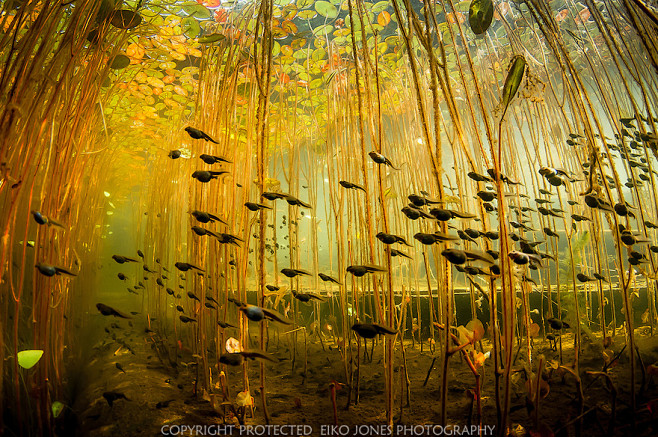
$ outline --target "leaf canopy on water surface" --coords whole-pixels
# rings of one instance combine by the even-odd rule
[[[98,23],[111,23],[108,29],[100,27],[92,37],[98,49],[107,53],[109,70],[101,80],[108,95],[103,105],[108,124],[117,126],[113,134],[122,141],[136,136],[131,130],[136,126],[149,132],[155,145],[173,120],[188,120],[194,117],[199,83],[199,68],[203,56],[215,66],[212,72],[223,82],[237,87],[237,95],[232,100],[236,117],[245,123],[258,95],[258,88],[242,86],[255,83],[255,57],[260,39],[254,37],[258,24],[258,2],[221,2],[217,0],[184,1],[166,0],[145,2],[104,0],[97,18]],[[361,59],[364,33],[371,66],[377,61],[383,91],[391,97],[382,101],[382,111],[396,114],[397,94],[410,92],[402,77],[408,69],[408,55],[398,28],[398,20],[390,1],[360,2],[350,18],[346,1],[330,0],[275,0],[273,9],[272,32],[274,39],[272,46],[273,63],[271,85],[270,121],[275,124],[287,119],[314,120],[309,125],[318,133],[328,121],[329,102],[335,93],[347,93],[346,98],[354,98],[355,76],[352,37],[356,42]],[[458,81],[460,67],[469,63],[463,51],[467,48],[477,64],[481,59],[477,34],[486,33],[503,61],[511,55],[511,38],[521,42],[536,39],[536,30],[527,24],[527,5],[494,6],[491,0],[470,0],[456,3],[452,12],[448,6],[436,5],[437,29],[443,44],[447,48],[445,62],[449,75]],[[417,28],[411,40],[412,51],[427,75],[427,49]],[[415,13],[424,27],[424,5],[413,3]],[[481,78],[492,83],[505,72],[500,66],[489,72],[493,79]],[[566,33],[566,45],[585,44]],[[598,32],[596,26],[581,22],[594,38]],[[440,60],[439,37],[434,37],[432,44]],[[540,60],[541,43],[533,53]],[[551,5],[557,12],[562,4]],[[403,21],[407,14],[402,5]],[[461,47],[463,37],[468,47]],[[574,34],[573,27],[564,30]],[[500,23],[506,19],[507,27]]]

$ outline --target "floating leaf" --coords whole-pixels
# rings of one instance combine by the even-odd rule
[[[282,23],[281,24],[281,28],[286,32],[290,34],[295,34],[299,31],[298,30],[297,26],[291,21],[287,20]]]
[[[191,66],[183,68],[182,72],[187,75],[195,75],[199,73],[199,67],[194,66]]]
[[[149,86],[145,84],[141,84],[138,88],[140,92],[146,96],[152,95],[153,94],[152,90]]]
[[[313,5],[314,0],[298,0],[296,4],[299,9],[302,9]]]
[[[51,409],[53,417],[56,418],[59,416],[65,407],[63,403],[59,401],[56,401],[51,404]]]
[[[141,46],[138,44],[134,43],[127,46],[126,51],[126,55],[137,60],[141,60],[144,56],[146,52],[146,50]]]
[[[216,22],[221,23],[222,23],[226,22],[228,18],[228,14],[225,9],[217,9],[215,12],[214,18]]]
[[[202,5],[192,5],[190,6],[183,6],[183,10],[191,17],[195,17],[198,19],[208,19],[212,17],[212,13],[209,9]]]
[[[288,35],[288,33],[284,30],[279,27],[274,27],[272,30],[272,37],[277,40],[285,39]]]
[[[188,94],[186,90],[182,87],[177,85],[175,86],[174,87],[174,92],[182,96],[187,96]]]
[[[118,54],[109,62],[110,66],[111,69],[120,70],[125,68],[130,65],[130,58],[127,56],[122,54]]]
[[[503,108],[501,119],[501,121],[504,117],[508,107],[511,101],[515,95],[519,87],[524,75],[526,65],[526,61],[522,55],[516,55],[513,59],[511,68],[509,70],[504,85],[501,104]]]
[[[159,79],[154,77],[149,77],[148,76],[147,81],[151,86],[159,88],[164,88],[165,84],[162,80]]]
[[[110,22],[114,26],[121,29],[129,29],[133,28],[137,26],[141,23],[142,19],[140,15],[132,11],[128,10],[118,10],[112,14]]]
[[[335,5],[327,1],[319,0],[321,1],[316,1],[315,6],[316,11],[321,15],[328,18],[336,18],[338,15],[338,10]]]
[[[494,8],[492,0],[473,0],[469,9],[469,23],[471,28],[476,35],[484,33],[490,26],[493,18]]]
[[[187,17],[181,21],[181,26],[183,33],[190,38],[195,38],[200,34],[201,30],[199,23],[195,18],[191,17]]]
[[[310,20],[316,17],[317,15],[316,11],[311,9],[307,10],[303,10],[298,13],[298,17],[305,20]]]
[[[88,33],[86,38],[90,43],[94,44],[98,44],[99,40],[100,32],[98,28],[92,30]]]
[[[36,365],[41,358],[44,352],[41,350],[25,350],[17,353],[18,360],[18,365],[25,369],[29,369]]]
[[[390,14],[386,11],[383,11],[378,15],[377,20],[378,24],[384,27],[391,22],[391,18]]]
[[[388,1],[380,1],[373,6],[371,10],[372,13],[377,14],[384,11],[389,8],[390,2]]]
[[[313,30],[314,35],[317,36],[324,36],[328,35],[333,32],[334,26],[330,24],[326,24],[318,27]]]
[[[312,52],[311,57],[312,60],[317,62],[323,60],[327,58],[327,54],[326,50],[322,48],[318,48]]]
[[[454,10],[460,12],[465,12],[469,10],[470,3],[468,2],[470,1],[464,1],[460,2],[454,6]]]
[[[289,4],[284,8],[282,17],[286,20],[291,20],[295,18],[298,12],[298,10],[297,6],[293,4]]]
[[[204,36],[199,38],[198,41],[200,43],[207,44],[225,40],[227,38],[222,34],[212,34],[210,35]]]

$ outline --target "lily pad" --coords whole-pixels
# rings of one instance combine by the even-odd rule
[[[381,1],[377,3],[372,7],[371,12],[375,14],[381,13],[381,12],[387,10],[391,3],[388,1]]]
[[[294,34],[298,33],[298,28],[296,24],[290,20],[287,20],[281,23],[281,27],[286,33],[290,34]]]
[[[315,8],[318,13],[323,16],[329,18],[336,18],[338,15],[338,10],[335,5],[327,1],[320,0],[315,3]]]
[[[181,28],[184,34],[190,38],[195,38],[200,34],[201,30],[199,23],[195,18],[191,17],[185,17],[181,22]]]
[[[100,32],[99,27],[95,29],[91,30],[88,34],[86,39],[91,43],[94,44],[98,44],[100,40]]]
[[[473,0],[469,9],[469,23],[471,28],[476,35],[482,34],[488,29],[492,22],[494,10],[492,0]]]
[[[126,68],[129,64],[130,66],[130,59],[128,56],[121,54],[117,54],[110,62],[110,68],[116,70],[120,70]]]
[[[41,358],[44,352],[41,350],[25,350],[17,353],[18,360],[18,365],[25,369],[29,369],[36,365]]]
[[[190,16],[196,17],[198,19],[210,19],[213,15],[209,9],[202,5],[193,5],[189,6],[183,6],[183,10]]]
[[[314,35],[317,36],[325,36],[333,32],[334,28],[334,26],[330,24],[326,24],[318,27],[313,30]]]
[[[121,29],[131,29],[138,26],[141,23],[142,19],[140,15],[132,11],[128,10],[118,10],[112,14],[111,18],[110,23],[114,26]]]
[[[385,27],[391,20],[391,16],[387,11],[383,11],[377,16],[377,21],[380,26]]]
[[[279,27],[276,27],[272,29],[272,37],[277,40],[281,40],[287,38],[288,34],[287,32]]]
[[[298,17],[304,20],[309,20],[314,18],[317,16],[317,12],[315,10],[309,9],[310,10],[305,10],[301,11],[298,13]]]
[[[225,35],[216,33],[214,34],[213,34],[201,37],[198,40],[199,43],[206,44],[222,41],[226,39]]]
[[[299,9],[302,9],[310,6],[313,4],[313,0],[298,0],[296,4]]]

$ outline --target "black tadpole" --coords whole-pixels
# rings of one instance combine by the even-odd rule
[[[378,164],[384,164],[394,169],[395,170],[399,170],[399,168],[394,167],[390,160],[381,154],[378,153],[374,151],[370,151],[369,155],[374,162]]]
[[[382,325],[378,324],[372,324],[356,323],[352,325],[351,329],[357,333],[361,338],[371,339],[378,335],[393,335],[397,334],[397,331]]]
[[[328,275],[322,273],[318,273],[319,278],[320,277],[322,281],[327,282],[333,282],[331,283],[341,284],[339,281],[332,277]]]
[[[213,139],[207,134],[199,129],[189,126],[185,128],[185,130],[193,139],[203,139],[203,140],[212,142],[216,144],[220,144],[218,142]]]
[[[217,179],[220,175],[228,173],[227,171],[212,171],[198,170],[192,173],[192,177],[203,183],[206,183],[213,179]]]
[[[339,183],[341,186],[347,189],[351,189],[360,190],[366,192],[365,188],[357,184],[352,183],[347,181],[341,180]]]

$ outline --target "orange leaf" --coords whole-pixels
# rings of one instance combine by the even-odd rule
[[[138,44],[134,43],[131,43],[126,49],[126,55],[129,57],[136,59],[142,59],[145,54],[145,49]]]
[[[286,20],[281,24],[281,28],[286,32],[290,34],[294,34],[298,32],[298,28],[297,27],[292,21],[288,20]]]
[[[215,21],[219,23],[223,23],[227,21],[228,15],[225,9],[219,9],[215,11]]]
[[[386,11],[383,11],[378,15],[377,20],[378,24],[384,27],[391,22],[391,18],[390,14]]]

